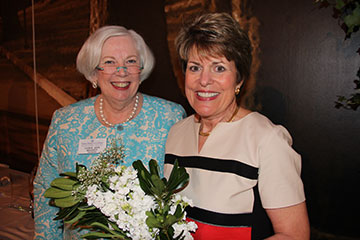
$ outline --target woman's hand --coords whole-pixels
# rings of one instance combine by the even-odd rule
[[[310,228],[307,211],[306,204],[305,202],[298,204],[293,206],[275,209],[265,209],[272,223],[275,234],[267,239],[272,240],[279,239],[283,240],[288,239],[297,239],[306,240],[310,239]]]

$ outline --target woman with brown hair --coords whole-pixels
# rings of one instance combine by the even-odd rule
[[[168,176],[176,159],[179,161],[179,165],[185,167],[190,176],[189,185],[180,193],[193,200],[194,206],[187,209],[187,217],[198,224],[198,229],[194,235],[195,239],[265,239],[309,239],[309,225],[302,181],[300,177],[301,165],[301,157],[291,148],[292,140],[287,130],[283,126],[273,124],[269,119],[257,112],[253,112],[237,104],[237,98],[250,74],[251,58],[251,45],[247,35],[230,15],[223,13],[212,13],[202,15],[184,25],[175,41],[185,74],[185,91],[187,99],[196,113],[178,122],[171,128],[166,145],[165,168],[165,176]]]

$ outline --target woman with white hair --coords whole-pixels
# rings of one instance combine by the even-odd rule
[[[88,38],[82,47],[77,57],[77,68],[92,84],[94,88],[100,87],[101,94],[65,107],[55,111],[44,146],[34,184],[35,209],[35,239],[69,239],[68,234],[72,232],[62,228],[61,222],[53,220],[56,216],[58,209],[49,205],[44,193],[52,180],[59,176],[59,173],[75,170],[75,162],[89,167],[91,163],[105,147],[109,145],[113,139],[121,139],[125,149],[125,156],[122,164],[128,166],[138,159],[142,160],[146,166],[151,159],[157,159],[162,173],[164,164],[165,144],[170,127],[185,116],[185,110],[178,104],[138,92],[138,87],[150,74],[154,65],[154,59],[153,55],[141,36],[134,31],[120,26],[106,26],[99,29]]]

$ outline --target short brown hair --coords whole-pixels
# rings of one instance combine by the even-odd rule
[[[176,48],[180,58],[181,64],[185,71],[190,51],[194,46],[200,55],[223,56],[229,61],[234,61],[239,75],[237,81],[239,83],[243,80],[247,80],[250,75],[250,70],[252,59],[251,51],[252,52],[251,43],[247,34],[240,27],[239,23],[226,13],[207,13],[196,17],[192,20],[185,23],[181,29],[175,41]]]

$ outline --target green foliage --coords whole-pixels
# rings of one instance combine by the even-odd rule
[[[102,227],[108,224],[108,222],[106,218],[96,207],[87,205],[85,197],[85,194],[88,187],[94,184],[107,188],[107,177],[115,170],[112,168],[108,168],[109,164],[113,164],[116,165],[122,162],[124,149],[122,144],[117,139],[111,142],[109,147],[105,149],[93,163],[91,168],[89,171],[85,165],[76,164],[76,172],[67,172],[60,174],[60,177],[53,180],[50,185],[51,187],[46,190],[45,197],[46,197],[51,199],[50,203],[60,209],[55,220],[63,220],[63,222],[73,228],[92,228],[96,231],[84,235],[83,238],[90,239],[106,238],[115,236],[119,239],[128,239],[125,234],[120,230],[111,230]]]
[[[181,221],[184,215],[184,210],[178,204],[174,214],[169,214],[171,196],[176,192],[181,191],[189,183],[189,176],[184,167],[179,167],[177,159],[175,162],[172,171],[168,180],[165,178],[160,179],[158,163],[154,160],[150,160],[149,165],[150,172],[146,169],[141,161],[139,159],[133,163],[133,167],[138,171],[138,176],[141,187],[145,193],[154,197],[159,207],[153,211],[149,211],[145,214],[147,215],[146,224],[151,228],[160,228],[159,240],[163,240],[174,239],[174,230],[171,226],[175,223]],[[181,239],[182,235],[181,233],[180,235],[177,239]]]
[[[333,17],[338,20],[338,22],[340,26],[344,31],[346,35],[345,38],[350,38],[352,34],[353,33],[357,32],[359,30],[360,22],[360,4],[358,0],[315,0],[316,3],[319,4],[319,8],[321,8],[332,7],[333,13]]]
[[[338,108],[350,109],[356,111],[357,109],[360,105],[360,68],[359,69],[357,73],[357,76],[359,79],[355,80],[354,81],[355,85],[356,85],[354,89],[355,89],[356,92],[350,95],[351,96],[347,98],[343,96],[338,96],[338,101],[334,102],[336,103],[335,107]]]
[[[359,0],[315,0],[316,3],[319,4],[319,8],[325,8],[330,6],[333,10],[333,18],[338,19],[338,23],[345,33],[345,39],[351,38],[352,34],[358,31],[360,27],[360,4]],[[343,96],[339,96],[335,103],[335,107],[338,108],[350,109],[356,111],[360,104],[360,94],[359,79],[353,81],[356,85],[355,89],[356,91],[348,97]],[[360,79],[360,67],[356,76]],[[360,54],[360,48],[356,51]]]
[[[104,191],[109,190],[108,179],[114,172],[114,168],[109,166],[117,165],[122,161],[124,148],[115,141],[93,162],[92,166],[89,170],[83,165],[76,164],[76,172],[68,172],[60,174],[60,177],[53,180],[50,188],[46,190],[45,197],[50,198],[51,204],[59,208],[57,216],[54,220],[61,220],[72,228],[86,228],[92,231],[83,235],[82,238],[91,239],[96,239],[100,238],[109,239],[122,239],[126,240],[131,239],[114,223],[109,221],[96,207],[87,205],[85,195],[88,187],[94,185],[101,186]],[[137,170],[137,174],[141,188],[146,194],[154,197],[158,206],[156,209],[146,212],[147,217],[146,223],[150,229],[157,228],[161,230],[155,239],[162,240],[168,240],[172,239],[177,240],[183,239],[182,233],[175,239],[172,224],[183,221],[185,211],[186,203],[182,207],[178,204],[174,214],[170,214],[171,197],[174,193],[182,190],[189,183],[189,176],[186,172],[185,168],[179,166],[176,160],[168,180],[160,177],[160,171],[156,160],[150,160],[149,165],[149,172],[140,160],[133,162],[133,167]]]

